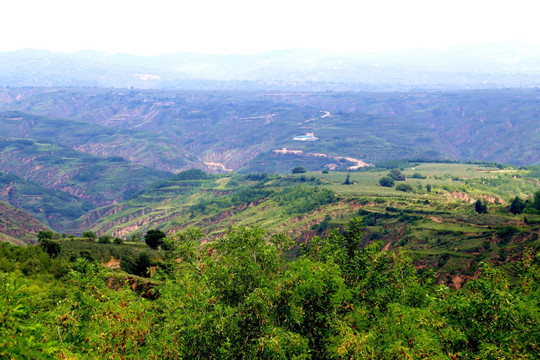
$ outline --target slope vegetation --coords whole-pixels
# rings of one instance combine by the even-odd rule
[[[47,227],[28,214],[0,200],[0,241],[5,241],[20,245],[31,243],[35,243],[37,238],[36,236],[39,231],[45,231],[49,229]]]
[[[0,171],[0,199],[30,214],[41,222],[55,230],[65,232],[70,231],[73,221],[95,207],[95,205],[85,200],[62,191],[46,188],[36,183],[25,180],[17,175],[9,174]]]
[[[101,158],[74,151],[66,147],[42,140],[0,138],[0,169],[41,185],[48,188],[65,192],[96,205],[105,205],[114,203],[124,200],[132,194],[142,189],[149,184],[159,179],[171,175],[169,173],[148,168],[130,163],[121,158]]]
[[[361,217],[367,226],[363,240],[366,244],[379,239],[390,249],[402,247],[410,253],[419,267],[437,268],[448,283],[464,281],[459,276],[473,276],[480,261],[502,262],[520,255],[525,246],[539,247],[540,217],[533,212],[514,216],[509,210],[510,202],[517,196],[530,203],[540,181],[533,171],[508,167],[503,169],[470,164],[433,164],[425,163],[403,172],[407,179],[390,189],[379,185],[379,180],[387,174],[387,170],[347,173],[284,175],[269,175],[265,174],[208,176],[195,179],[182,178],[183,174],[154,184],[126,202],[94,210],[80,219],[80,227],[115,236],[128,238],[135,234],[141,235],[151,229],[158,228],[171,235],[186,228],[200,227],[210,240],[224,236],[230,226],[260,227],[272,233],[286,233],[299,244],[311,241],[313,236],[326,236],[332,227],[342,228],[352,217]],[[477,214],[474,203],[477,199],[487,205],[488,214]]]

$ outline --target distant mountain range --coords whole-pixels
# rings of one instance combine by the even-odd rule
[[[418,89],[431,90],[474,88],[533,87],[540,86],[540,49],[512,42],[477,46],[459,46],[440,51],[426,50],[397,51],[384,53],[344,54],[329,53],[321,50],[293,50],[273,51],[250,55],[207,55],[192,53],[181,53],[157,56],[139,56],[123,54],[112,55],[91,51],[81,51],[73,53],[60,53],[31,49],[0,53],[0,86],[21,87],[25,86],[44,87],[70,86],[127,88],[222,89],[257,90],[263,89],[300,90],[356,90],[385,91]]]

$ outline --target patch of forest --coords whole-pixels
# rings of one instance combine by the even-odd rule
[[[130,264],[125,261],[122,267],[133,272],[143,269],[137,276],[110,271],[99,264],[97,253],[64,245],[82,240],[73,239],[60,242],[60,251],[43,235],[41,246],[18,247],[4,243],[0,244],[0,356],[10,358],[217,358],[360,358],[381,359],[414,358],[465,359],[534,358],[539,351],[538,336],[540,317],[538,305],[540,256],[537,250],[526,247],[510,273],[503,268],[481,262],[479,276],[457,291],[439,283],[431,271],[418,271],[404,251],[385,251],[380,241],[362,247],[364,227],[360,219],[352,219],[343,231],[331,230],[326,237],[315,237],[301,248],[300,255],[291,260],[285,255],[294,243],[284,234],[269,235],[259,228],[233,228],[217,241],[203,242],[204,233],[194,227],[171,237],[165,249],[152,256],[137,247],[123,253],[141,254]],[[93,248],[110,246],[101,237]],[[117,243],[118,248],[130,246]]]

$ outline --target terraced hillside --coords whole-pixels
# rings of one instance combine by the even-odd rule
[[[53,229],[63,232],[70,231],[73,221],[87,212],[97,207],[88,201],[72,195],[67,192],[46,188],[34,182],[28,181],[18,176],[12,174],[8,174],[0,171],[0,200],[4,201],[26,212]]]
[[[352,217],[362,217],[366,226],[363,238],[366,244],[379,239],[391,250],[402,246],[415,259],[417,266],[437,269],[452,281],[463,281],[456,276],[473,276],[479,261],[503,261],[519,255],[525,247],[539,247],[540,217],[534,210],[516,216],[509,211],[510,203],[516,196],[532,205],[533,195],[540,185],[540,180],[534,171],[466,164],[434,164],[424,163],[404,171],[406,180],[391,188],[380,186],[379,181],[388,171],[373,171],[349,173],[312,173],[292,175],[271,175],[263,174],[210,176],[198,171],[181,173],[174,177],[154,184],[126,202],[94,210],[81,218],[80,226],[118,237],[130,238],[134,234],[142,235],[148,230],[158,228],[171,235],[186,228],[200,227],[210,240],[224,235],[230,226],[260,227],[272,233],[286,233],[299,244],[310,241],[313,236],[327,236],[330,228],[344,228]],[[478,214],[475,210],[476,199],[487,205],[488,214]]]
[[[6,138],[0,138],[0,169],[50,189],[61,191],[99,206],[115,203],[124,200],[136,192],[144,188],[151,183],[159,179],[170,176],[170,173],[157,170],[130,163],[121,158],[116,157],[102,158],[75,151],[64,146],[55,144],[44,140],[37,140]]]
[[[118,129],[77,120],[71,120],[55,119],[18,112],[2,112],[0,116],[0,125],[2,129],[2,136],[6,138],[26,138],[43,140],[69,147],[74,150],[101,157],[121,157],[131,162],[145,166],[171,172],[177,172],[186,166],[203,165],[199,162],[190,158],[186,151],[178,144],[169,138],[142,131],[122,129]]]
[[[37,234],[40,231],[48,231],[47,227],[23,211],[12,206],[0,200],[0,242],[9,242],[15,244],[22,245],[30,243],[35,243]]]

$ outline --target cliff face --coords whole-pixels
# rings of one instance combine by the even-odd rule
[[[1,201],[0,202],[0,234],[6,235],[7,237],[0,236],[0,240],[4,239],[16,243],[20,245],[25,244],[31,244],[36,243],[37,237],[37,232],[47,230],[49,229],[41,223],[23,211],[15,208]]]

